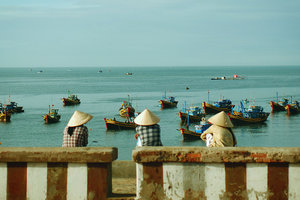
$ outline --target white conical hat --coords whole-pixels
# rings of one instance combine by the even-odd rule
[[[208,119],[209,122],[215,125],[218,125],[219,126],[231,128],[234,127],[228,115],[223,111],[222,111]]]
[[[67,126],[72,127],[79,126],[84,124],[91,120],[93,117],[92,115],[76,110],[70,119]]]
[[[154,113],[153,114],[150,110],[146,109],[144,111],[137,116],[134,120],[135,123],[139,125],[152,125],[157,124],[160,120],[159,116],[158,118]]]

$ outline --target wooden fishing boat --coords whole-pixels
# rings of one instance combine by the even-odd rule
[[[287,104],[283,104],[282,102],[278,102],[270,101],[270,105],[272,109],[272,112],[285,111],[285,108]]]
[[[74,105],[82,103],[80,101],[80,99],[78,99],[77,95],[71,94],[66,98],[62,98],[62,100],[64,104],[64,106]]]
[[[180,131],[183,137],[183,141],[188,140],[196,140],[200,139],[201,141],[201,134],[211,126],[212,125],[207,122],[202,121],[200,124],[201,125],[195,125],[195,131],[192,131],[187,128],[189,127],[185,128],[181,128]]]
[[[53,123],[55,123],[59,121],[61,117],[62,116],[58,114],[58,109],[53,108],[53,106],[52,106],[51,110],[49,105],[49,107],[49,112],[43,116],[43,120],[44,120],[46,124]]]
[[[134,129],[138,126],[135,123],[129,120],[128,120],[124,122],[118,121],[115,119],[108,119],[104,118],[105,123],[106,125],[106,129],[109,130],[123,130]]]
[[[166,93],[165,91],[165,93],[160,101],[161,109],[170,108],[172,108],[177,107],[178,101],[176,101],[174,96],[168,96],[167,98]]]
[[[187,129],[181,128],[180,131],[182,135],[183,139],[183,141],[190,140],[198,140],[200,139],[201,141],[201,133],[197,133],[194,131],[189,130]]]
[[[182,108],[182,109],[178,114],[181,120],[181,123],[188,123],[187,120],[192,123],[193,122],[199,122],[201,121],[204,116],[205,118],[205,113],[203,112],[202,111],[200,107],[196,106],[193,106],[186,109],[186,107]]]
[[[4,110],[3,110],[1,111],[0,112],[0,122],[10,122],[11,118],[11,113]]]
[[[280,101],[278,101],[279,97],[278,96],[278,92],[276,92],[276,97],[277,101],[276,102],[274,101],[270,101],[270,105],[272,109],[272,112],[285,111],[285,108],[286,106],[289,102],[290,101],[286,98],[282,98],[282,100]]]
[[[166,100],[160,100],[161,108],[163,109],[168,108],[172,108],[177,107],[177,105],[178,101],[175,101],[175,97],[169,97],[169,98],[168,100],[164,99]]]
[[[4,104],[3,107],[7,112],[14,113],[19,113],[24,112],[23,107],[21,106],[17,106],[19,105],[15,102],[11,102],[8,104]]]
[[[120,116],[127,118],[130,117],[134,117],[135,110],[132,105],[131,100],[129,95],[128,94],[128,99],[124,101],[123,102],[121,105],[120,109],[119,110]]]
[[[299,101],[298,103],[298,101],[294,101],[290,104],[287,104],[285,108],[285,109],[288,113],[289,115],[292,114],[296,114],[300,113]]]
[[[227,112],[231,112],[231,111],[234,106],[231,101],[232,100],[227,99],[223,99],[218,101],[217,101],[212,104],[205,102],[202,103],[202,107],[203,107],[205,113],[208,114],[213,114],[218,113],[222,111]]]
[[[241,103],[240,110],[238,111],[233,111],[232,113],[228,113],[229,116],[232,121],[233,124],[237,125],[246,124],[250,124],[261,123],[266,121],[270,113],[266,112],[263,111],[263,107],[259,106],[249,106],[249,108],[247,109],[245,109],[242,100]]]

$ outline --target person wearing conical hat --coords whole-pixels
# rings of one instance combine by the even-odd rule
[[[88,128],[83,124],[85,124],[93,118],[93,116],[89,114],[76,110],[73,114],[64,130],[63,135],[63,142],[62,147],[83,147],[87,146],[88,142]]]
[[[160,126],[157,124],[160,120],[160,118],[158,117],[148,109],[146,109],[138,115],[134,120],[134,122],[138,125],[136,128],[137,135],[136,133],[135,138],[140,140],[140,146],[162,146],[162,144],[160,136]]]
[[[228,115],[223,111],[222,111],[208,119],[208,120],[212,125],[200,136],[203,141],[206,141],[208,147],[230,147],[236,146],[237,142],[236,143],[236,138],[232,130],[233,125]],[[211,142],[207,142],[208,141],[210,137],[212,137]]]

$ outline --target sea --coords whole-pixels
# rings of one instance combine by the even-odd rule
[[[165,67],[84,67],[80,67],[0,68],[0,102],[6,104],[10,101],[17,102],[19,106],[23,106],[24,112],[13,114],[9,123],[0,122],[0,147],[58,147],[62,146],[63,131],[74,111],[78,110],[89,113],[95,117],[85,125],[89,128],[89,147],[118,147],[118,160],[132,160],[132,150],[136,147],[135,130],[111,131],[106,130],[104,118],[115,118],[121,121],[126,121],[119,116],[119,109],[123,101],[129,98],[137,112],[142,112],[146,107],[160,117],[161,139],[164,146],[206,146],[202,140],[184,141],[179,130],[182,125],[178,113],[184,106],[200,106],[203,101],[213,102],[222,99],[230,99],[237,108],[241,101],[245,99],[249,100],[250,104],[262,106],[266,112],[270,112],[271,108],[268,102],[281,100],[283,97],[294,100],[300,100],[300,66],[237,66]],[[300,141],[300,114],[288,116],[286,112],[271,113],[266,123],[238,126],[233,128],[239,147],[299,147]],[[52,105],[60,110],[61,120],[54,124],[45,124],[42,117]],[[177,108],[160,110],[159,100],[165,95],[174,96],[178,102]],[[67,97],[70,93],[78,95],[81,104],[74,106],[63,106],[62,98]],[[233,77],[234,74],[245,78],[241,80],[210,80],[216,77]],[[190,130],[194,125],[190,124]],[[126,73],[133,73],[127,76]]]

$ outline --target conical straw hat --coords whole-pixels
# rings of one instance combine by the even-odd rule
[[[144,111],[137,116],[134,120],[135,123],[139,125],[152,125],[157,124],[160,120],[159,116],[158,118],[154,113],[153,114],[150,110],[146,109]]]
[[[209,122],[215,125],[221,126],[224,127],[232,128],[233,126],[233,125],[228,115],[223,111],[222,111],[208,119]]]
[[[74,127],[82,125],[86,123],[92,119],[93,117],[92,115],[76,110],[70,119],[67,126],[72,127]]]

